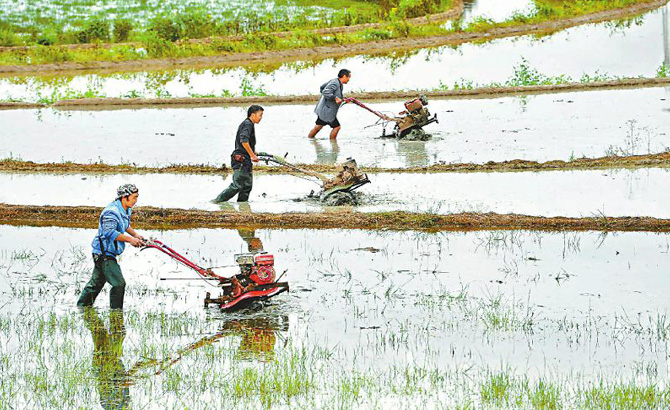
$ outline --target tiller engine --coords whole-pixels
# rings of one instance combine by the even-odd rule
[[[222,290],[220,297],[212,298],[210,292],[206,293],[204,302],[205,308],[211,304],[216,304],[223,310],[230,311],[245,307],[255,301],[263,301],[289,290],[288,282],[278,282],[274,266],[274,256],[265,252],[253,253],[247,253],[235,255],[236,262],[240,269],[240,273],[231,277],[227,277],[216,274],[209,268],[202,268],[160,241],[151,239],[144,242],[142,249],[154,248],[166,254],[186,266],[196,271],[202,279],[217,282],[216,286]]]
[[[320,201],[326,201],[329,197],[337,195],[349,195],[355,204],[356,200],[353,195],[353,191],[370,182],[368,176],[360,170],[355,160],[349,157],[345,162],[337,164],[335,169],[337,173],[334,177],[329,177],[318,172],[303,169],[286,161],[283,157],[269,154],[262,152],[258,154],[259,159],[267,163],[274,163],[285,167],[295,172],[316,178],[318,181],[312,181],[319,185],[322,189],[318,194]]]
[[[423,127],[434,122],[438,122],[436,113],[432,116],[427,108],[428,102],[426,95],[421,96],[408,101],[404,103],[405,109],[398,114],[400,116],[390,116],[375,110],[362,103],[354,98],[345,98],[344,103],[353,103],[379,117],[377,124],[381,124],[383,128],[381,137],[394,137],[398,139],[417,140],[427,140],[430,136],[423,131]],[[392,134],[386,134],[386,128],[392,122],[394,126]]]

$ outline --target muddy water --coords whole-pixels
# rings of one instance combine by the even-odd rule
[[[463,22],[467,23],[475,19],[480,18],[490,19],[497,22],[505,21],[517,12],[528,14],[535,9],[533,0],[508,0],[504,1],[492,0],[464,0],[464,13],[462,17]]]
[[[652,216],[662,218],[670,217],[667,205],[670,195],[667,170],[653,169],[630,171],[581,171],[526,173],[426,174],[374,174],[369,176],[372,182],[360,188],[361,197],[357,212],[400,211],[445,214],[461,212],[486,212],[509,213],[543,216]],[[236,204],[215,205],[209,202],[232,181],[232,177],[151,174],[147,175],[118,175],[108,176],[72,175],[0,174],[1,185],[0,202],[11,204],[76,206],[81,205],[103,206],[113,199],[116,187],[124,183],[134,182],[141,191],[140,205],[171,208],[216,210],[221,209],[273,213],[320,211],[329,210],[318,201],[306,198],[310,191],[319,191],[317,184],[288,175],[256,175],[249,204],[241,207]]]
[[[443,391],[480,397],[478,383],[491,371],[527,374],[530,379],[559,384],[569,398],[575,388],[587,388],[589,381],[653,383],[667,378],[666,348],[662,336],[646,332],[660,329],[647,324],[648,317],[662,319],[667,309],[668,236],[634,233],[615,235],[584,233],[485,232],[428,234],[357,231],[278,231],[193,230],[187,231],[151,232],[204,266],[229,265],[235,252],[245,251],[252,237],[275,255],[277,270],[287,270],[292,292],[279,296],[265,309],[227,317],[199,305],[203,294],[213,289],[201,281],[163,281],[159,278],[184,278],[194,275],[157,252],[129,249],[120,260],[127,281],[125,342],[121,351],[122,365],[129,369],[136,361],[176,356],[177,350],[229,326],[233,318],[240,330],[228,333],[214,345],[189,352],[164,375],[146,371],[126,392],[136,407],[155,401],[155,384],[162,386],[161,401],[170,403],[178,393],[181,403],[215,401],[218,388],[204,394],[195,388],[212,369],[226,375],[236,367],[268,366],[294,345],[318,356],[318,347],[326,348],[328,359],[303,371],[321,387],[313,393],[330,397],[344,377],[365,377],[370,389],[382,380],[399,387],[415,367],[447,377],[443,385],[425,382],[419,393],[391,394],[380,386],[365,396],[402,404],[426,394],[434,404]],[[76,294],[88,277],[92,265],[87,255],[94,230],[6,227],[0,227],[0,301],[6,330],[23,315],[55,314],[56,320],[72,312]],[[23,372],[38,371],[58,360],[58,368],[49,375],[54,389],[68,384],[68,370],[76,366],[77,372],[102,377],[91,368],[94,347],[83,317],[77,316],[64,327],[42,325],[40,319],[19,328],[36,343],[46,337],[39,361],[33,356],[17,357],[6,366],[5,376],[21,387]],[[242,324],[252,319],[266,323],[265,337],[251,332],[267,343],[253,342]],[[97,400],[98,391],[78,388],[73,400]],[[171,323],[179,316],[196,318],[190,325],[172,330]],[[21,354],[27,350],[11,343],[0,345],[3,354]],[[510,327],[493,327],[494,319],[510,319]],[[218,358],[223,350],[235,354],[232,365],[227,357]],[[105,310],[107,295],[103,292],[97,304]],[[467,376],[454,383],[454,376],[467,368]],[[402,377],[385,379],[395,368]],[[524,329],[517,321],[530,315]],[[67,329],[68,338],[59,337],[60,329]],[[11,365],[17,362],[26,363],[25,368]],[[86,377],[75,382],[87,386]],[[162,324],[149,336],[157,321]],[[30,393],[36,398],[49,393]],[[57,351],[63,345],[70,349]]]
[[[343,127],[337,142],[330,142],[324,130],[315,142],[305,138],[314,121],[313,105],[267,105],[262,123],[257,126],[258,150],[284,155],[288,151],[288,160],[300,163],[332,164],[353,156],[361,165],[389,167],[423,166],[437,163],[469,162],[476,163],[521,159],[542,161],[585,157],[601,157],[610,152],[637,154],[660,152],[670,145],[668,134],[670,98],[667,88],[643,88],[634,90],[612,90],[474,100],[431,100],[428,109],[437,115],[440,123],[428,125],[425,130],[435,135],[429,142],[415,142],[380,139],[381,127],[367,127],[375,122],[375,117],[353,105],[343,107],[339,114]],[[131,163],[143,165],[192,164],[228,164],[234,134],[239,123],[245,116],[244,107],[189,108],[94,111],[21,110],[0,111],[0,123],[8,125],[1,132],[0,159],[12,156],[37,162],[71,161],[80,163],[101,162],[110,164]],[[399,112],[403,101],[369,103],[375,108],[388,113]]]
[[[555,76],[566,75],[578,81],[584,73],[592,75],[597,72],[614,76],[654,76],[665,57],[664,52],[663,27],[668,24],[659,10],[645,15],[634,23],[619,24],[611,22],[572,28],[541,39],[529,36],[497,40],[483,45],[468,44],[453,48],[422,49],[408,55],[403,54],[395,58],[362,56],[317,62],[302,62],[287,64],[261,72],[255,72],[248,68],[210,69],[196,71],[180,70],[107,75],[90,74],[67,77],[12,77],[0,79],[0,98],[35,100],[52,96],[55,88],[57,94],[66,94],[66,90],[83,93],[87,91],[112,97],[137,94],[147,96],[187,96],[194,93],[220,95],[225,90],[239,95],[244,80],[247,91],[262,89],[269,94],[315,94],[323,82],[335,76],[339,68],[345,67],[353,71],[353,78],[344,90],[384,90],[434,88],[442,83],[450,87],[464,79],[476,83],[504,82],[514,76],[514,68],[525,58],[530,66],[547,75]]]

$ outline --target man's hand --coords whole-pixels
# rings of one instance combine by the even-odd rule
[[[136,237],[133,237],[131,236],[129,241],[128,241],[132,246],[136,247],[140,247],[143,245],[143,241]]]
[[[344,101],[338,97],[335,97],[335,101],[337,105],[338,103],[338,105],[342,103]]]
[[[143,236],[136,232],[133,236],[143,242],[145,241],[145,238]]]

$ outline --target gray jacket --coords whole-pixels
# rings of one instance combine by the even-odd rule
[[[340,105],[335,102],[336,97],[343,99],[343,86],[339,79],[335,78],[321,85],[320,90],[322,95],[314,111],[321,120],[328,123],[334,122]]]

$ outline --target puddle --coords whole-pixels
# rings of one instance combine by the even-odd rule
[[[226,316],[201,307],[202,294],[211,289],[202,281],[163,281],[159,279],[188,277],[193,274],[158,253],[129,249],[120,260],[127,282],[124,332],[113,332],[120,319],[103,309],[96,315],[82,316],[72,308],[78,292],[90,275],[89,245],[94,229],[0,227],[1,353],[8,358],[2,374],[15,388],[5,393],[5,403],[46,402],[41,408],[54,407],[46,401],[62,395],[59,404],[83,405],[118,394],[138,408],[155,402],[156,385],[161,386],[161,403],[196,403],[204,408],[219,402],[243,382],[250,389],[236,400],[248,407],[272,398],[280,408],[285,402],[306,404],[328,399],[347,401],[349,409],[381,399],[404,408],[421,400],[448,405],[460,404],[464,395],[488,403],[480,390],[493,374],[527,378],[532,387],[539,379],[556,388],[564,404],[580,398],[573,392],[589,388],[591,381],[640,386],[662,382],[668,374],[666,350],[669,235],[634,233],[607,235],[596,233],[477,232],[432,234],[405,232],[278,230],[237,231],[224,229],[150,232],[205,266],[230,265],[234,253],[248,249],[244,239],[253,236],[275,255],[277,269],[286,270],[292,289],[259,311]],[[45,369],[50,368],[49,389],[36,392],[23,388]],[[364,396],[336,387],[351,382],[354,373],[369,390]],[[203,379],[217,382],[211,391],[203,386]],[[253,389],[264,384],[271,377],[273,389]],[[98,305],[106,306],[107,293],[102,293]],[[379,252],[359,251],[370,246]],[[399,386],[410,388],[398,394]],[[506,393],[516,394],[511,385]]]
[[[464,0],[464,13],[462,17],[463,22],[466,23],[478,18],[483,18],[490,19],[497,22],[501,22],[506,20],[518,12],[528,15],[532,11],[536,9],[533,0],[507,0],[503,1],[495,0]]]
[[[282,155],[288,152],[288,159],[296,163],[334,164],[352,156],[363,166],[395,167],[422,166],[438,163],[480,163],[518,159],[543,161],[584,157],[597,158],[619,149],[631,154],[660,153],[670,145],[670,139],[666,132],[670,120],[668,88],[657,87],[628,90],[613,90],[469,100],[430,100],[428,108],[438,115],[439,123],[426,126],[425,130],[435,135],[427,142],[397,141],[377,138],[381,133],[380,127],[367,127],[375,122],[375,117],[356,106],[344,106],[338,115],[343,126],[337,142],[329,141],[323,132],[315,142],[306,137],[314,122],[313,105],[267,105],[263,121],[257,128],[259,150]],[[79,163],[103,162],[109,164],[132,163],[140,165],[197,164],[228,164],[234,134],[239,123],[245,116],[245,107],[185,108],[97,111],[22,110],[0,111],[0,123],[6,124],[0,149],[0,158],[14,157],[37,162],[54,162],[71,161]],[[391,102],[370,102],[370,106],[385,112],[399,112],[402,101]]]
[[[529,66],[548,76],[570,76],[577,82],[585,73],[591,75],[596,73],[632,77],[642,76],[653,77],[665,58],[663,31],[669,20],[658,10],[641,17],[632,23],[609,22],[572,28],[540,39],[530,36],[502,39],[479,45],[467,44],[461,46],[419,50],[393,58],[362,56],[316,62],[283,63],[279,69],[271,68],[259,73],[247,68],[162,71],[104,75],[87,74],[52,77],[8,77],[0,79],[0,98],[34,100],[51,97],[57,84],[57,94],[66,90],[76,93],[92,92],[110,97],[130,95],[181,97],[192,95],[220,95],[225,90],[237,94],[251,88],[278,95],[315,94],[323,82],[335,76],[339,68],[345,67],[353,71],[353,76],[345,91],[379,91],[403,89],[431,89],[443,84],[450,87],[465,80],[480,84],[503,83],[514,76],[514,68],[526,59]]]
[[[666,205],[670,199],[668,184],[668,171],[663,169],[642,169],[644,170],[571,171],[530,173],[414,174],[369,174],[372,183],[360,188],[360,205],[354,208],[360,212],[400,211],[442,214],[465,212],[483,212],[512,213],[539,216],[591,217],[600,215],[615,216],[651,216],[668,219],[670,213]],[[241,207],[235,203],[218,205],[208,202],[231,183],[232,176],[180,175],[151,174],[145,175],[76,175],[0,174],[1,185],[0,202],[10,204],[68,206],[104,206],[111,201],[118,185],[131,182],[139,187],[141,194],[139,205],[171,208],[215,210],[219,209],[278,213],[323,211],[329,209],[316,200],[304,198],[313,190],[319,191],[315,183],[287,175],[254,175],[254,186],[249,203]]]

